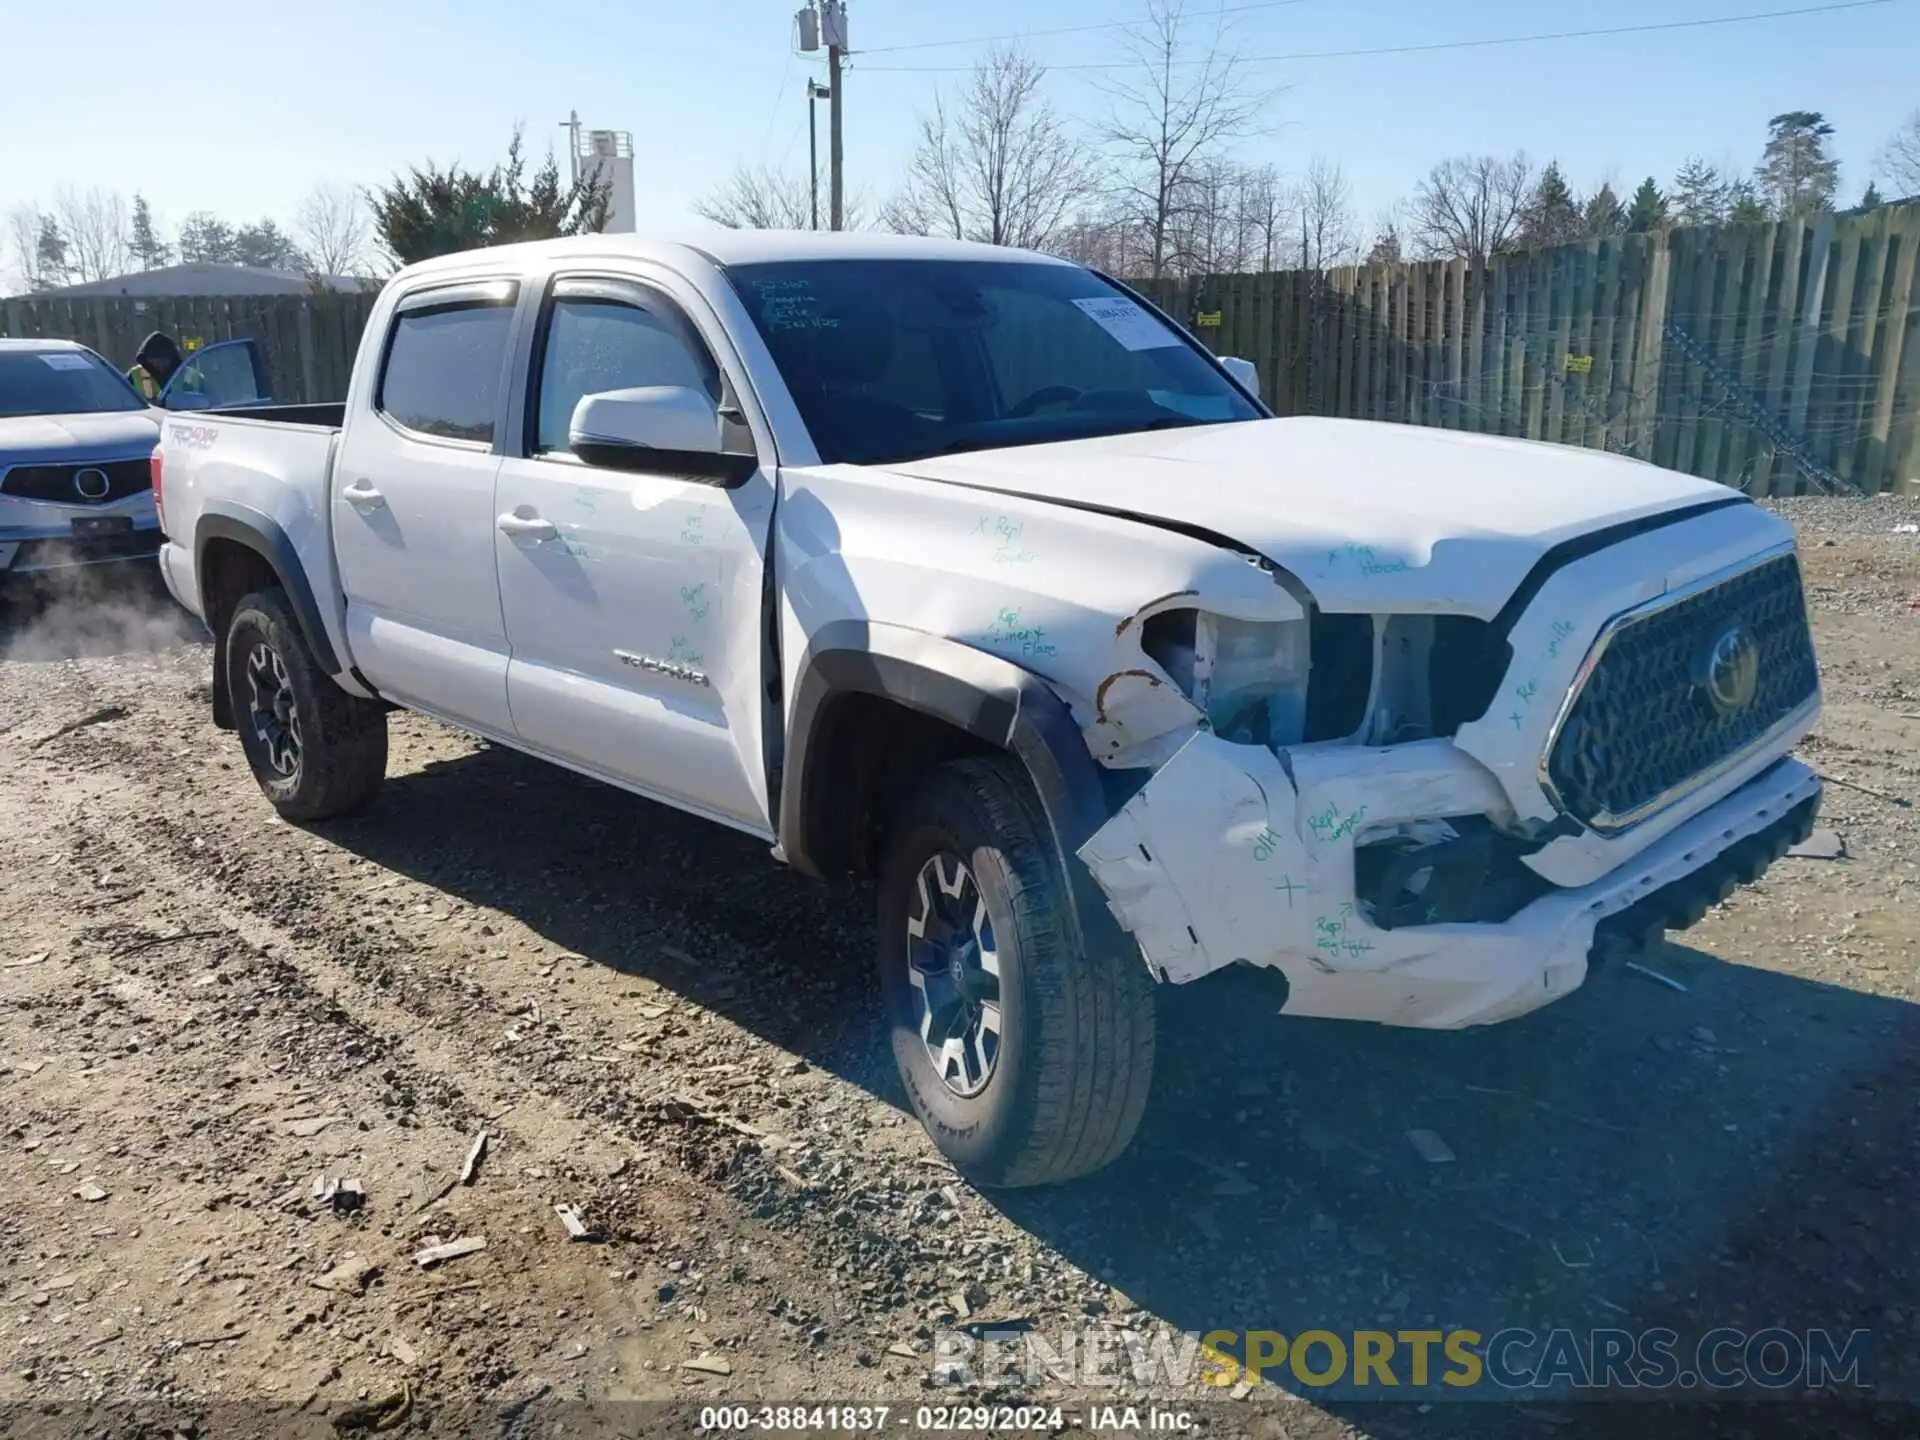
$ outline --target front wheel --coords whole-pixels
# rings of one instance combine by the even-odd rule
[[[956,762],[934,769],[896,819],[879,891],[879,968],[895,1057],[911,1103],[938,1147],[970,1179],[982,1185],[1014,1187],[1063,1181],[1097,1170],[1124,1151],[1138,1125],[1150,1087],[1155,1041],[1152,981],[1132,947],[1111,954],[1087,951],[1050,831],[1024,774],[1008,759],[997,757]]]
[[[350,813],[370,803],[383,783],[388,752],[385,707],[342,690],[313,658],[281,591],[269,590],[246,595],[233,610],[224,639],[225,673],[230,708],[250,769],[275,810],[289,820],[310,821]]]

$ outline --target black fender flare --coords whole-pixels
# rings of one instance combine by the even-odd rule
[[[327,675],[337,675],[344,671],[328,636],[322,613],[296,550],[282,526],[270,516],[254,508],[229,501],[213,499],[206,501],[194,531],[195,577],[201,591],[202,610],[206,612],[205,563],[209,543],[217,539],[233,541],[261,556],[273,571],[288,600],[309,650]],[[216,645],[223,638],[215,635]]]
[[[780,777],[779,842],[781,855],[798,869],[818,877],[821,869],[807,847],[815,810],[831,800],[809,782],[819,776],[825,726],[820,723],[834,700],[852,694],[874,696],[939,719],[1011,755],[1027,771],[1047,819],[1072,896],[1082,939],[1090,948],[1130,944],[1077,850],[1112,814],[1107,786],[1066,703],[1038,676],[1002,658],[948,638],[856,618],[829,623],[813,635],[797,669],[785,763]]]

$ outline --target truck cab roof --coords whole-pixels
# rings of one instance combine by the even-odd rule
[[[498,271],[502,266],[591,256],[675,262],[694,255],[720,267],[797,260],[873,260],[976,261],[1063,266],[1072,263],[1053,256],[976,242],[878,233],[715,229],[710,231],[622,235],[595,234],[463,252],[422,261],[401,271],[396,279],[484,270]]]

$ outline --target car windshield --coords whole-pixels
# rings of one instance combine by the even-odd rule
[[[125,380],[92,352],[75,349],[0,350],[0,418],[136,411],[147,408]]]
[[[1257,419],[1261,413],[1185,336],[1111,284],[1077,266],[1014,261],[834,260],[734,265],[727,271],[797,403],[823,461],[862,464],[901,462],[935,455],[1166,428]]]

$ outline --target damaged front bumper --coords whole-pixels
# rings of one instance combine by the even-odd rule
[[[1237,962],[1280,969],[1289,983],[1285,1013],[1429,1028],[1454,1028],[1511,1019],[1574,991],[1584,979],[1597,936],[1689,923],[1740,882],[1750,880],[1810,824],[1821,786],[1813,770],[1783,758],[1588,884],[1545,891],[1501,921],[1377,926],[1355,890],[1355,845],[1402,825],[1453,816],[1513,817],[1510,801],[1491,771],[1444,739],[1385,748],[1297,747],[1287,755],[1198,734],[1078,851],[1159,978],[1182,983]]]

